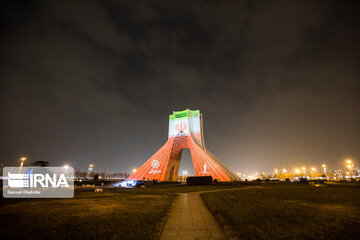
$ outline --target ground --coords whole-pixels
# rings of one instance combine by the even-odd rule
[[[90,193],[77,193],[74,199],[39,199],[41,200],[28,199],[19,201],[9,200],[2,204],[0,216],[2,224],[0,230],[3,239],[11,239],[15,236],[19,239],[150,239],[157,239],[162,229],[168,211],[175,196],[173,195],[133,195],[114,193],[104,193],[96,194],[92,192]]]
[[[360,239],[360,185],[346,184],[342,185],[338,184],[315,185],[293,184],[263,184],[256,188],[249,188],[241,190],[206,193],[201,195],[208,207],[222,227],[226,230],[229,238],[236,239]]]
[[[0,227],[1,239],[18,239],[22,238],[31,239],[159,239],[163,229],[177,193],[234,188],[240,185],[187,186],[159,185],[151,187],[136,189],[106,189],[101,193],[94,193],[92,189],[77,190],[73,199],[0,199]],[[360,185],[347,184],[343,185],[309,185],[277,183],[250,183],[248,188],[201,194],[207,206],[228,235],[235,239],[345,239],[360,239],[358,227],[360,223]]]
[[[13,237],[27,239],[158,239],[166,222],[167,217],[172,203],[176,196],[174,193],[197,191],[205,189],[217,189],[233,187],[232,185],[208,186],[165,185],[159,184],[148,188],[126,189],[113,188],[105,189],[103,193],[94,193],[94,190],[90,188],[84,188],[76,191],[74,199],[0,199],[0,219],[1,223],[0,227],[1,239],[15,239]]]

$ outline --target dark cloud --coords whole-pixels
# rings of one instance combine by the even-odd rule
[[[46,1],[26,4],[13,1],[1,1],[1,81],[0,162],[13,165],[22,153],[32,159],[49,161],[55,165],[69,163],[83,169],[91,162],[100,168],[113,171],[128,170],[141,164],[165,142],[167,135],[168,113],[186,108],[199,109],[204,113],[205,137],[208,148],[226,164],[236,171],[270,170],[274,167],[292,167],[326,162],[331,168],[340,166],[344,157],[350,156],[360,161],[360,143],[359,54],[358,2],[332,1],[251,1],[203,2],[145,1],[136,3],[108,1],[72,1],[64,2]],[[189,158],[183,168],[190,168]]]

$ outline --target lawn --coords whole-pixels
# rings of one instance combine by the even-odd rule
[[[282,184],[262,184],[262,187],[220,192],[208,193],[202,194],[203,199],[217,220],[224,228],[230,238],[235,239],[360,239],[360,189],[359,185],[320,185]]]
[[[105,188],[103,193],[94,193],[94,189],[90,188],[81,188],[76,191],[74,199],[0,199],[0,219],[1,223],[0,227],[1,239],[96,239],[158,239],[166,222],[171,205],[176,196],[174,193],[218,189],[234,187],[233,185],[192,186],[180,185],[165,185],[160,184],[145,188],[128,189],[114,188]]]
[[[167,214],[176,195],[171,194],[165,195],[133,195],[117,193],[84,193],[77,193],[74,199],[0,199],[1,207],[0,218],[2,223],[0,227],[1,239],[158,239],[165,223]]]
[[[18,239],[22,238],[31,239],[158,239],[164,226],[173,201],[178,193],[232,188],[242,186],[238,184],[232,184],[205,186],[164,185],[160,184],[145,188],[130,189],[106,188],[103,193],[95,193],[89,188],[82,188],[77,190],[73,199],[0,199],[1,239]],[[313,185],[289,184],[282,183],[274,184],[254,184],[256,188],[245,188],[241,190],[232,190],[202,194],[203,198],[211,211],[230,237],[236,239],[360,239],[359,229],[360,223],[360,189],[358,184],[349,184],[321,185],[317,187]]]

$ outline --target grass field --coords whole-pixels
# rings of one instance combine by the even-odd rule
[[[165,186],[160,184],[145,188],[128,189],[114,188],[104,189],[104,193],[94,193],[94,189],[90,188],[81,188],[76,191],[74,199],[0,199],[0,220],[3,224],[0,225],[1,239],[77,239],[158,239],[166,221],[167,215],[176,196],[174,193],[195,191],[217,189],[233,187],[233,185],[192,186],[180,185],[171,185]]]
[[[22,238],[31,239],[158,239],[164,226],[169,211],[177,193],[238,187],[242,184],[232,184],[205,186],[165,185],[160,184],[145,188],[130,189],[108,188],[102,193],[94,193],[92,188],[82,188],[77,190],[73,199],[0,199],[0,227],[1,239],[18,239]],[[343,184],[314,186],[297,184],[247,183],[248,186],[258,186],[241,190],[207,193],[201,195],[215,217],[226,230],[229,236],[235,239],[360,239],[359,231],[360,221],[360,190],[359,185]]]
[[[2,223],[0,227],[1,239],[158,239],[165,223],[167,213],[175,196],[171,194],[165,195],[133,195],[117,193],[104,193],[96,194],[92,192],[77,193],[75,199],[26,199],[22,200],[6,199],[2,199],[0,217]]]
[[[225,229],[229,237],[233,239],[360,239],[360,186],[348,184],[342,185],[319,185],[281,184],[263,184],[262,187],[231,191],[208,193],[202,194],[203,199],[217,220]]]

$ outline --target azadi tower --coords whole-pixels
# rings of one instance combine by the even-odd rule
[[[238,176],[230,170],[218,159],[205,148],[203,132],[202,115],[199,110],[192,111],[188,109],[183,111],[174,111],[172,115],[169,116],[169,128],[168,139],[166,143],[132,175],[127,179],[132,180],[155,179],[161,181],[177,181],[182,152],[183,148],[188,148],[190,151],[196,177],[197,176],[211,176],[219,181],[230,181],[239,180]]]

